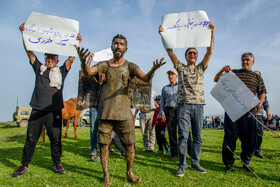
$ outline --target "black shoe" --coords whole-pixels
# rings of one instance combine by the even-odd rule
[[[226,171],[228,171],[233,172],[234,170],[233,166],[231,165],[227,165],[226,167]]]
[[[28,170],[28,168],[24,166],[20,166],[12,175],[14,177],[19,177],[26,173]]]
[[[58,163],[54,165],[53,168],[54,172],[58,174],[62,174],[66,172],[60,163]]]
[[[179,167],[178,170],[177,170],[175,175],[179,177],[183,177],[185,172],[185,168]]]
[[[255,154],[253,154],[257,157],[261,158],[261,159],[265,158],[264,155],[263,156],[261,152],[255,152]]]
[[[243,164],[243,168],[247,171],[250,172],[254,172],[253,168],[248,165]]]
[[[171,161],[176,161],[177,160],[177,156],[172,156],[171,159]]]
[[[197,171],[201,173],[207,173],[206,170],[199,165],[192,165],[191,168],[192,169]]]

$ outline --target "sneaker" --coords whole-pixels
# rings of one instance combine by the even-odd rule
[[[144,148],[143,147],[142,151],[148,151],[148,149]]]
[[[97,154],[97,150],[96,149],[92,149],[94,150],[90,153],[89,157],[96,156]]]
[[[265,158],[264,155],[263,156],[261,152],[255,152],[255,154],[253,154],[257,157],[261,158],[261,159]]]
[[[254,172],[253,168],[248,165],[243,164],[243,168],[247,171],[249,172],[253,172],[254,174]]]
[[[156,154],[164,154],[164,152],[159,150],[159,151],[156,152]]]
[[[228,171],[233,172],[234,170],[233,166],[231,165],[227,165],[226,167],[226,171]]]
[[[192,165],[191,168],[192,169],[197,171],[201,173],[207,173],[206,170],[199,165]]]
[[[24,166],[20,166],[12,175],[14,177],[19,177],[26,173],[28,170],[28,168]]]
[[[62,174],[66,172],[60,163],[58,163],[54,165],[53,168],[54,172],[58,174]]]
[[[171,161],[176,161],[177,160],[177,156],[172,156],[171,159]]]
[[[185,172],[185,168],[179,167],[178,170],[177,170],[175,175],[178,177],[183,177]]]
[[[168,148],[165,153],[166,155],[170,154],[170,149]]]
[[[115,152],[115,151],[110,145],[109,148],[109,152]]]

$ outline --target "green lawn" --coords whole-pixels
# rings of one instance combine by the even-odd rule
[[[5,186],[99,186],[102,179],[102,170],[100,162],[94,162],[90,160],[88,156],[90,152],[89,131],[89,127],[79,127],[77,133],[79,139],[74,139],[72,126],[69,130],[67,139],[62,139],[63,146],[62,165],[66,169],[66,173],[62,175],[55,174],[52,170],[52,164],[49,141],[43,142],[38,142],[37,147],[28,171],[25,175],[19,178],[14,178],[10,175],[17,169],[20,164],[22,152],[25,140],[26,128],[19,128],[13,123],[0,123],[0,160],[0,185]],[[234,165],[235,172],[226,173],[222,162],[221,151],[224,130],[203,130],[203,143],[200,164],[207,170],[208,174],[201,174],[188,168],[183,178],[179,178],[174,175],[177,169],[177,162],[170,162],[170,155],[157,155],[154,153],[142,151],[142,137],[140,129],[136,129],[136,135],[137,139],[136,146],[136,154],[134,162],[134,172],[137,176],[142,178],[142,183],[136,185],[128,181],[125,177],[126,166],[124,157],[120,157],[117,153],[111,153],[109,163],[110,183],[114,186],[216,186],[265,186],[254,175],[243,170],[241,162],[237,159]],[[250,164],[254,169],[256,174],[270,186],[280,186],[280,138],[266,131],[264,135],[264,140],[262,146],[262,152],[266,157],[265,159],[253,158]],[[240,155],[240,143],[238,140],[236,153]],[[190,159],[188,155],[187,161],[190,166]],[[276,131],[279,135],[280,132]]]

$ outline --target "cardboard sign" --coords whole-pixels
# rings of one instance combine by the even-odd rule
[[[210,46],[211,36],[211,30],[209,27],[209,20],[206,12],[202,11],[195,11],[193,12],[188,12],[180,13],[168,14],[162,17],[162,25],[164,30],[161,34],[162,38],[162,42],[165,48],[176,48],[199,47],[206,47]]]
[[[77,52],[74,45],[79,45],[79,43],[76,39],[79,31],[79,22],[74,20],[48,15],[43,14],[34,12],[32,12],[25,24],[25,30],[22,32],[23,36],[24,43],[27,49],[28,50],[54,54],[68,56],[72,56],[77,57]]]
[[[220,79],[211,91],[211,95],[220,103],[232,121],[234,122],[248,112],[257,105],[260,101],[250,90],[231,70],[229,73],[225,73]]]

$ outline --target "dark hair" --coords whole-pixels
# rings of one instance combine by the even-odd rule
[[[45,53],[44,55],[45,57],[49,55],[55,56],[59,56],[57,54]]]
[[[128,45],[126,38],[127,37],[122,36],[124,35],[118,34],[117,35],[113,37],[112,42],[113,45],[114,41],[116,38],[125,40],[126,46]]]
[[[249,56],[250,56],[254,61],[255,59],[254,55],[250,52],[245,52],[247,53],[243,53],[241,57],[241,58]]]
[[[156,100],[161,100],[161,95],[157,95],[155,99]]]
[[[188,51],[191,49],[195,49],[197,53],[198,53],[197,49],[193,47],[188,48],[185,52],[185,56],[187,56]]]

